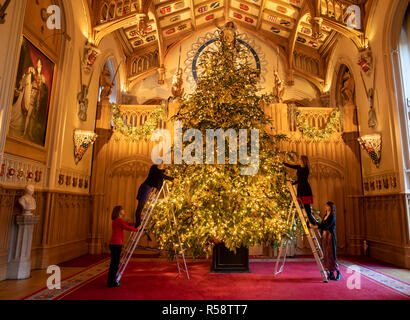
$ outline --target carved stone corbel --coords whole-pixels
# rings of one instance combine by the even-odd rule
[[[294,71],[293,69],[289,69],[288,71],[287,69],[286,76],[286,84],[289,86],[293,86],[294,84]]]

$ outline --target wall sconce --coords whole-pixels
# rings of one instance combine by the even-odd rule
[[[84,155],[89,148],[89,147],[93,145],[97,138],[96,132],[90,131],[78,130],[74,130],[74,152],[75,164],[77,165],[82,159]]]
[[[371,157],[372,161],[376,166],[378,169],[380,166],[381,159],[382,143],[382,138],[381,134],[377,133],[377,134],[368,135],[357,138],[361,146],[368,154]]]

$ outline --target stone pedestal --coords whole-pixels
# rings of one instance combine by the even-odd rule
[[[26,279],[30,277],[31,267],[31,250],[34,225],[38,223],[40,218],[39,216],[29,215],[15,215],[15,223],[13,226],[11,240],[11,247],[7,269],[7,279],[14,280]]]

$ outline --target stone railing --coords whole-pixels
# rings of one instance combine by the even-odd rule
[[[271,113],[267,115],[272,117],[274,124],[275,133],[280,134],[285,134],[292,139],[303,139],[303,134],[297,129],[296,111],[299,111],[304,117],[312,128],[324,129],[328,124],[333,110],[332,108],[310,107],[305,107],[299,108],[294,105],[278,104],[272,106]],[[342,131],[342,126],[339,126],[331,138],[340,139]]]
[[[325,0],[320,2],[320,12],[322,17],[329,19],[342,24],[346,24],[351,11],[348,11],[349,7],[354,6],[359,7],[361,12],[357,12],[356,16],[361,18],[364,13],[364,8],[365,10],[364,4],[366,0],[359,1],[345,0]]]
[[[122,1],[124,0],[113,0],[109,1],[100,1],[99,8],[99,18],[97,22],[98,24],[102,24],[131,14],[136,12],[136,6],[138,1],[134,0],[132,1],[128,0]]]
[[[152,114],[158,109],[159,105],[123,105],[118,107],[120,108],[122,118],[125,124],[129,125],[133,127],[142,127]],[[161,120],[158,128],[165,129],[166,127],[166,121]],[[115,132],[115,126],[114,129]]]

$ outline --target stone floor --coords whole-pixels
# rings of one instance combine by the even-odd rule
[[[34,292],[39,290],[47,286],[47,280],[50,275],[51,274],[47,274],[47,270],[46,269],[42,270],[33,270],[29,279],[21,280],[6,280],[0,282],[0,300],[19,300],[29,295]],[[85,269],[81,267],[79,268],[61,268],[61,280],[68,277]]]

